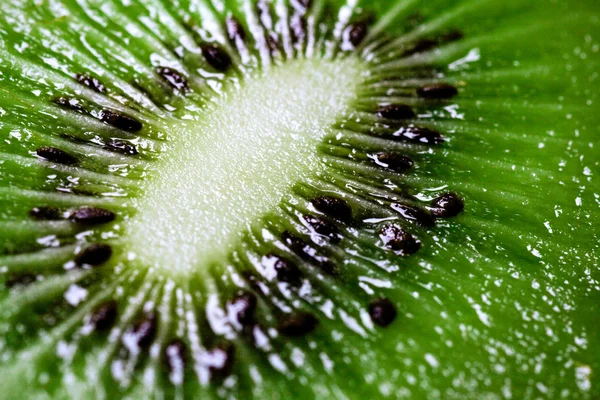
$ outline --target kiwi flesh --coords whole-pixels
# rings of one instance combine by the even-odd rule
[[[0,379],[4,398],[521,398],[598,398],[600,285],[598,268],[600,200],[597,113],[600,15],[593,1],[368,1],[283,0],[279,1],[108,0],[5,0],[0,6],[0,274],[4,287],[0,292]]]

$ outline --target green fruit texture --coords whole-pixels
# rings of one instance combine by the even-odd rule
[[[600,399],[600,112],[600,7],[592,0],[1,0],[0,9],[0,399],[380,399]]]

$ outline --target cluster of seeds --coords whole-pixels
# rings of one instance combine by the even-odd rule
[[[443,193],[426,203],[410,194],[411,187],[402,181],[418,164],[413,155],[445,143],[446,137],[419,116],[421,110],[438,108],[459,94],[457,87],[442,80],[439,71],[432,70],[400,71],[403,75],[374,73],[365,90],[378,94],[357,99],[355,114],[340,117],[339,128],[356,135],[352,148],[329,139],[323,152],[327,160],[333,160],[331,172],[339,178],[322,186],[299,183],[298,196],[305,201],[303,207],[281,204],[294,221],[270,221],[267,227],[274,239],[263,240],[251,235],[247,245],[254,259],[234,253],[232,257],[238,287],[223,301],[224,318],[235,333],[234,339],[219,334],[206,319],[200,307],[194,311],[199,322],[192,324],[206,342],[201,346],[190,339],[195,333],[174,328],[160,343],[162,359],[172,382],[178,384],[191,363],[196,369],[207,371],[212,380],[222,380],[233,372],[237,346],[253,346],[267,353],[274,351],[268,342],[281,337],[300,338],[317,330],[323,321],[316,308],[276,305],[273,287],[282,284],[298,297],[303,290],[319,291],[326,281],[342,286],[351,275],[343,261],[352,255],[343,251],[358,243],[399,264],[422,249],[427,231],[435,228],[438,219],[454,217],[463,212],[464,204],[460,196],[452,192]],[[154,155],[133,143],[148,137],[157,124],[145,120],[144,105],[148,101],[172,120],[177,119],[177,105],[204,99],[207,95],[199,82],[203,79],[190,73],[199,62],[217,80],[235,79],[243,69],[237,63],[249,49],[276,59],[287,51],[283,39],[271,29],[273,8],[265,1],[259,1],[255,12],[266,35],[249,34],[240,20],[228,15],[222,28],[229,40],[228,44],[198,41],[199,54],[185,54],[185,50],[174,49],[186,70],[165,64],[151,67],[155,79],[150,87],[140,82],[130,82],[143,97],[144,101],[123,100],[126,107],[111,107],[92,103],[93,97],[60,93],[48,100],[52,106],[82,118],[84,123],[94,127],[92,120],[103,124],[114,136],[92,141],[65,135],[72,146],[44,145],[33,149],[41,163],[83,169],[86,156],[73,153],[74,146],[98,146],[112,154],[107,160],[128,164]],[[80,197],[81,207],[62,207],[40,203],[29,209],[29,217],[32,221],[76,224],[78,233],[86,229],[94,233],[65,240],[66,246],[75,244],[70,260],[76,265],[66,273],[96,270],[102,266],[118,275],[124,257],[117,241],[101,234],[130,216],[125,209],[110,209],[85,203],[91,198],[102,198],[102,194],[75,189],[65,194]],[[88,314],[86,325],[97,332],[121,334],[123,351],[115,357],[127,358],[139,352],[147,352],[160,336],[161,307],[150,308],[126,318],[128,302],[102,295]],[[358,16],[343,29],[334,53],[339,57],[361,57],[375,71],[387,64],[391,38],[369,36],[370,18]],[[315,35],[310,2],[296,0],[290,10],[290,45],[300,54]],[[357,295],[374,325],[389,327],[399,315],[395,302],[381,295]],[[123,97],[107,79],[82,70],[71,76],[72,81],[100,95],[118,103]],[[410,43],[392,56],[391,60],[414,56],[463,37],[457,30],[438,37]],[[4,285],[21,288],[41,282],[40,276],[33,273],[9,271]],[[233,279],[227,279],[222,296],[231,291]],[[163,279],[155,297],[167,289]],[[158,87],[169,91],[162,101]],[[183,315],[171,315],[171,320],[184,321]],[[421,83],[404,85],[414,77]],[[194,302],[179,298],[180,305]],[[319,33],[324,39],[333,32]]]

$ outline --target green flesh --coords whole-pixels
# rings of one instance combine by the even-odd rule
[[[597,398],[600,366],[600,290],[598,221],[600,217],[598,81],[600,62],[600,15],[593,1],[445,1],[364,1],[349,7],[375,16],[364,50],[342,55],[330,30],[294,49],[286,27],[280,37],[285,45],[276,56],[255,47],[250,28],[259,22],[250,2],[70,0],[35,3],[12,0],[0,4],[0,267],[6,278],[21,271],[38,275],[38,282],[0,291],[0,382],[4,398],[172,397],[293,398]],[[257,318],[266,327],[276,327],[279,316],[297,308],[315,313],[321,324],[305,338],[271,337],[268,348],[255,348],[218,313],[245,282],[239,272],[259,268],[259,260],[269,252],[290,253],[273,242],[284,231],[302,231],[299,216],[309,213],[309,200],[325,191],[349,198],[358,219],[397,217],[388,206],[393,196],[424,205],[441,193],[454,190],[465,199],[465,212],[427,231],[409,223],[405,227],[422,241],[422,250],[407,258],[379,248],[376,226],[340,227],[345,241],[324,250],[341,271],[339,277],[323,274],[309,262],[297,260],[307,280],[301,292],[268,280],[269,296],[259,296]],[[370,110],[379,103],[407,103],[418,109],[418,124],[438,130],[449,140],[438,146],[415,145],[362,134],[380,121]],[[32,207],[53,206],[68,210],[84,205],[115,210],[117,222],[91,228],[63,221],[36,221],[27,216]],[[135,136],[51,103],[58,96],[75,97],[96,118],[104,107],[117,110],[141,120],[145,127]],[[209,383],[206,368],[194,366],[198,355],[221,339],[236,344],[232,374],[224,380]],[[139,354],[123,352],[125,332],[150,309],[160,316],[154,347]],[[182,385],[172,384],[162,355],[168,341],[183,337],[191,352]],[[119,317],[111,334],[86,334],[85,322],[92,310],[109,298],[119,302]],[[84,243],[109,242],[115,251],[109,262],[95,269],[73,268],[73,256]],[[437,81],[457,84],[461,94],[451,101],[435,102],[404,96],[403,84],[413,88]],[[223,76],[208,66],[194,43],[212,42],[214,37],[227,49],[236,67]],[[388,328],[373,327],[366,310],[370,300],[386,296],[398,306],[399,316]],[[400,57],[401,49],[421,38],[437,37],[454,29],[462,30],[464,38],[415,56]],[[408,154],[416,165],[400,175],[377,167],[366,155],[386,150]],[[245,55],[224,39],[224,22],[230,10],[245,26],[251,50]],[[189,73],[190,94],[174,93],[153,71],[161,65]],[[79,156],[78,166],[64,166],[35,159],[40,146],[53,146]],[[331,28],[338,20],[341,4],[315,1],[309,13]],[[108,137],[126,139],[137,145],[140,154],[129,158],[102,148]],[[79,73],[92,73],[106,86],[109,96],[88,90],[71,77]],[[182,40],[188,51],[179,60],[172,51]],[[236,152],[255,155],[264,165],[239,159]],[[394,41],[376,48],[369,41],[389,36]],[[428,66],[436,67],[440,80],[422,72]],[[282,0],[273,15],[288,11]],[[301,133],[297,142],[290,142],[291,132]],[[320,74],[331,79],[320,86]],[[377,55],[367,63],[363,54]]]

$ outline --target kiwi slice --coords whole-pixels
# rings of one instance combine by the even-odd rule
[[[0,233],[0,384],[5,398],[490,398],[598,398],[600,285],[598,268],[600,201],[598,134],[600,14],[595,1],[355,0],[349,2],[316,0],[2,0],[0,7]]]

